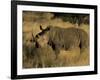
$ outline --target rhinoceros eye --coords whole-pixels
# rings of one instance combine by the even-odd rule
[[[39,38],[39,35],[36,35],[36,38]]]

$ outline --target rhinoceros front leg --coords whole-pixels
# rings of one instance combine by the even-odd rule
[[[56,57],[60,52],[61,48],[60,45],[55,45],[55,51]]]

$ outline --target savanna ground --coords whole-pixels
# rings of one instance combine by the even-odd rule
[[[40,27],[39,29],[40,25],[42,25],[44,29],[49,25],[56,26],[63,28],[67,28],[72,27],[80,28],[84,30],[89,34],[89,21],[87,21],[85,20],[85,22],[84,22],[79,25],[78,26],[77,21],[74,21],[79,17],[84,16],[85,16],[84,20],[85,19],[85,18],[89,18],[89,15],[80,15],[76,14],[78,15],[66,14],[68,15],[64,14],[59,14],[55,13],[57,14],[46,12],[35,12],[23,11],[23,68],[32,68],[36,67],[36,64],[33,63],[36,63],[37,59],[37,57],[36,57],[32,55],[32,50],[34,53],[34,43],[31,42],[32,36],[33,33],[33,37],[34,36],[40,32],[41,32]],[[54,65],[52,65],[53,67],[72,66],[82,66],[89,65],[89,56],[90,58],[89,53],[89,49],[85,49],[80,55],[80,48],[74,48],[74,49],[66,51],[65,50],[61,50],[56,61],[56,63],[54,60]],[[48,64],[49,66],[50,60],[46,60],[49,58],[44,57],[45,55],[41,55]],[[44,52],[45,54],[51,52],[47,50]],[[53,57],[53,55],[49,55],[49,57]],[[38,58],[38,61],[39,61],[40,58]],[[27,49],[28,46],[29,49]],[[74,17],[77,16],[78,16],[78,17]],[[27,47],[25,47],[26,45]],[[40,53],[42,54],[42,52]],[[36,52],[35,54],[37,54]]]

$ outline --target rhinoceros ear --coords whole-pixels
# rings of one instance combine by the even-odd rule
[[[50,26],[49,26],[46,28],[44,30],[40,24],[40,30],[45,31],[46,31],[50,30]]]
[[[40,30],[44,30],[41,25],[40,26]]]

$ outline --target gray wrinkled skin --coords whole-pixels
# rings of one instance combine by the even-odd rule
[[[55,27],[50,26],[48,27],[38,34],[37,34],[36,38],[38,36],[44,37],[43,36],[47,37],[48,41],[48,43],[51,47],[52,46],[53,49],[56,53],[57,55],[59,53],[61,49],[63,49],[68,50],[76,47],[80,47],[81,50],[85,48],[88,48],[89,46],[89,39],[88,35],[84,30],[76,28],[65,28],[67,29],[63,28]]]

